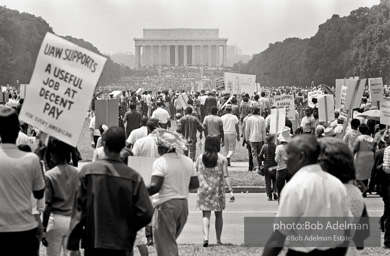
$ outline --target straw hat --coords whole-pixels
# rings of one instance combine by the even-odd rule
[[[278,139],[281,142],[287,142],[291,141],[291,139],[290,128],[288,127],[284,127],[281,133],[279,134]]]
[[[335,136],[334,129],[334,128],[329,127],[325,129],[324,134],[325,137],[331,137]]]

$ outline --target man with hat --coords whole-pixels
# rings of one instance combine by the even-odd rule
[[[0,203],[1,207],[0,222],[0,239],[2,246],[1,250],[13,255],[38,255],[39,249],[39,243],[37,235],[37,224],[32,213],[31,194],[37,199],[43,198],[45,185],[39,159],[36,154],[24,152],[18,149],[16,142],[20,129],[19,119],[16,111],[11,108],[0,107],[0,135],[2,144],[0,144]]]
[[[153,205],[155,208],[155,228],[154,233],[157,256],[165,256],[178,255],[178,246],[176,240],[183,229],[188,217],[188,198],[189,190],[195,189],[199,187],[199,180],[192,160],[184,155],[177,153],[177,150],[186,150],[186,142],[180,134],[162,129],[156,129],[153,133],[156,139],[159,154],[162,156],[155,160],[153,164],[150,187],[148,189],[150,195],[158,194],[153,199]]]
[[[228,104],[226,106],[226,114],[221,117],[223,125],[224,133],[225,151],[227,151],[227,154],[228,166],[230,166],[230,160],[232,155],[234,154],[236,145],[236,138],[238,142],[240,141],[239,122],[238,117],[232,114],[232,105]]]

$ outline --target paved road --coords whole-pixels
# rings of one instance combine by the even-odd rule
[[[274,216],[277,209],[277,201],[268,201],[265,193],[242,193],[235,195],[236,199],[234,203],[227,202],[226,209],[223,213],[224,221],[224,225],[222,235],[222,242],[240,245],[244,243],[244,217],[259,217]],[[196,194],[190,194],[189,201],[189,209],[190,213],[185,227],[181,235],[178,240],[178,243],[185,244],[201,244],[203,240],[202,229],[202,215],[201,211],[196,209]],[[383,212],[383,203],[379,196],[371,196],[369,194],[365,201],[367,205],[369,216],[381,216]],[[215,218],[212,216],[210,228],[210,244],[216,243],[214,223]]]
[[[223,213],[224,225],[222,236],[222,242],[231,244],[240,245],[244,243],[244,217],[259,217],[274,216],[278,206],[277,201],[268,201],[265,193],[235,193],[236,201],[233,203],[229,203],[227,199],[226,209]],[[189,217],[184,229],[178,240],[178,243],[185,244],[201,244],[203,240],[202,229],[202,212],[196,208],[196,194],[190,194],[189,199]],[[383,212],[383,203],[382,199],[375,195],[369,195],[365,200],[368,210],[369,216],[381,216]],[[214,223],[215,219],[212,214],[210,229],[210,244],[216,243]],[[232,163],[233,167],[228,169],[231,171],[248,171],[245,163]],[[80,168],[86,163],[81,163]]]

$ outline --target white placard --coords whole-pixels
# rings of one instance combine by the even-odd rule
[[[384,96],[384,91],[383,82],[382,78],[370,78],[368,82],[369,83],[370,95],[371,102],[375,105],[376,105],[375,102],[381,102]]]
[[[346,86],[342,86],[340,96],[340,108],[335,107],[337,108],[335,109],[344,109],[344,108],[346,97],[348,87]]]
[[[286,110],[286,114],[288,119],[291,120],[295,120],[295,109],[294,96],[292,95],[283,95],[279,96],[275,95],[274,98],[274,105],[278,108],[283,108],[283,106]]]
[[[343,109],[346,110],[360,108],[363,92],[365,87],[366,79],[357,80],[355,79],[348,79],[346,83],[348,88],[347,90],[345,104]]]
[[[342,87],[346,85],[344,83],[345,79],[336,79],[335,93],[336,97],[335,102],[335,108],[337,109],[341,109],[341,99]]]
[[[27,84],[20,84],[20,97],[21,99],[25,99],[26,95],[26,88]]]
[[[386,125],[390,125],[390,99],[386,98],[384,98],[380,103],[380,123]]]
[[[285,126],[285,119],[286,113],[285,108],[277,108],[275,109],[271,109],[271,116],[270,129],[270,133],[275,134],[276,134],[281,131],[282,131]]]
[[[249,93],[247,94],[252,95],[255,93],[256,89],[256,85],[255,83],[256,79],[256,75],[252,75],[233,73],[225,72],[224,75],[225,88],[226,92],[231,93],[229,94],[234,94]]]
[[[151,181],[151,175],[153,168],[153,164],[156,159],[156,158],[141,157],[129,156],[128,159],[128,166],[138,172],[141,176],[146,186],[149,186]]]
[[[318,97],[318,105],[319,121],[322,122],[326,122],[326,123],[333,120],[334,118],[334,99],[333,95],[327,94],[326,95],[322,95]]]
[[[318,98],[318,96],[322,95],[322,91],[311,91],[309,92],[308,93],[308,103],[309,107],[314,108],[315,106],[312,102],[313,97],[314,98]]]
[[[260,92],[261,90],[260,96],[262,92],[265,92],[265,97],[269,99],[270,99],[271,91],[271,89],[261,88]]]
[[[28,95],[25,100],[19,116],[21,120],[58,139],[72,146],[76,146],[85,120],[85,114],[88,110],[90,102],[93,96],[94,90],[104,66],[106,58],[83,48],[51,33],[47,33],[42,43],[36,62],[35,68],[29,84],[26,88],[26,95]]]

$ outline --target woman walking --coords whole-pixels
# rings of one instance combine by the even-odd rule
[[[353,152],[355,156],[356,178],[357,183],[360,185],[362,192],[363,197],[367,197],[367,192],[371,193],[367,187],[367,180],[371,177],[371,172],[374,165],[374,149],[375,145],[374,140],[371,136],[368,135],[369,127],[365,124],[361,124],[359,127],[359,132],[362,134],[357,137],[354,145]]]
[[[264,161],[264,172],[266,187],[266,191],[268,199],[268,201],[272,201],[272,194],[274,198],[274,200],[278,200],[278,198],[276,192],[277,191],[276,184],[276,168],[271,168],[276,166],[277,164],[275,161],[276,144],[274,142],[275,136],[272,134],[268,134],[266,137],[266,144],[264,145],[263,146],[259,155],[260,162]]]
[[[285,184],[288,180],[287,165],[286,161],[287,159],[287,155],[286,150],[288,143],[291,139],[290,130],[288,127],[285,127],[278,137],[278,140],[280,144],[276,147],[275,158],[276,163],[277,161],[276,177],[276,181],[278,192],[278,198],[280,198],[281,192]]]
[[[71,147],[63,142],[53,138],[50,138],[51,147],[50,156],[51,154],[51,159],[55,166],[45,173],[45,181],[46,185],[45,192],[46,205],[43,214],[43,225],[44,235],[48,244],[46,250],[46,256],[60,256],[62,250],[64,255],[68,255],[66,250],[67,238],[70,222],[72,209],[79,178],[77,169],[66,162],[67,157],[70,153]]]
[[[202,210],[203,218],[203,233],[204,237],[203,246],[207,248],[209,241],[209,232],[211,211],[215,211],[215,223],[217,244],[222,244],[221,240],[221,236],[223,225],[222,211],[225,209],[225,181],[230,192],[230,202],[234,202],[234,197],[227,166],[227,159],[223,155],[218,153],[220,150],[220,140],[218,136],[207,136],[205,143],[205,152],[197,158],[195,165],[198,175],[200,186],[198,190],[198,194],[197,207]]]

